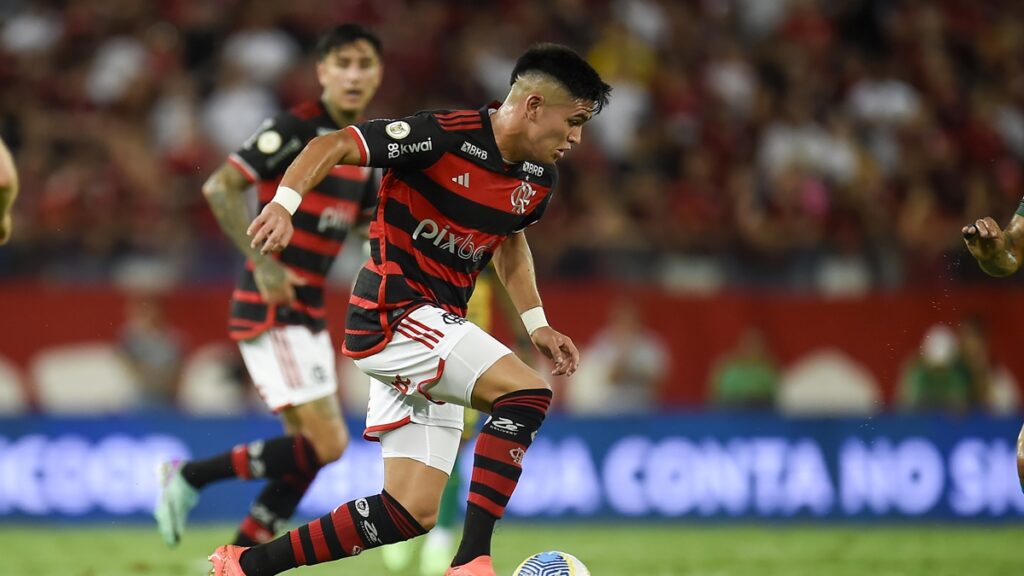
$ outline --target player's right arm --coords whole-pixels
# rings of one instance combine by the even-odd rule
[[[253,220],[246,233],[251,237],[250,247],[254,250],[258,248],[261,254],[266,254],[283,249],[289,242],[293,233],[291,218],[292,214],[304,195],[318,184],[329,174],[333,167],[339,164],[361,165],[362,156],[354,135],[347,128],[313,138],[286,170],[281,182],[278,194],[273,201],[268,203],[257,218]],[[298,194],[300,198],[284,198],[285,202],[292,201],[294,207],[288,208],[281,200],[282,190],[288,190]]]
[[[241,171],[230,163],[225,163],[209,177],[203,186],[202,191],[221,229],[232,241],[242,254],[252,262],[254,279],[262,298],[269,303],[291,303],[295,297],[293,285],[303,285],[306,281],[272,258],[259,252],[251,247],[246,232],[249,217],[242,194],[249,186],[249,181]]]
[[[444,134],[428,112],[398,120],[374,120],[313,138],[286,170],[274,199],[251,224],[247,232],[252,237],[251,246],[265,254],[286,247],[292,235],[291,215],[297,208],[303,196],[325,178],[334,166],[341,164],[387,168],[421,169],[433,164],[445,151],[440,142]]]
[[[0,245],[5,244],[10,238],[13,226],[12,221],[11,209],[18,192],[18,183],[17,174],[11,154],[2,140],[0,138]]]
[[[962,227],[962,233],[968,249],[983,271],[992,276],[999,277],[1008,276],[1016,272],[1024,261],[1024,201],[1004,231],[1000,229],[995,220],[990,217],[979,219],[973,224]]]

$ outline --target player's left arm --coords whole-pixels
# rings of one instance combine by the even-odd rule
[[[580,356],[577,348],[570,338],[549,326],[544,316],[541,299],[537,287],[532,254],[524,232],[520,231],[511,235],[496,249],[493,259],[495,271],[520,315],[534,345],[546,356],[554,361],[555,367],[551,374],[571,376],[578,369]]]
[[[1024,201],[1005,229],[1001,229],[992,217],[981,218],[961,229],[968,249],[983,271],[990,275],[997,277],[1009,276],[1017,271],[1024,262]]]
[[[18,179],[12,156],[1,138],[0,141],[0,245],[5,244],[10,238],[13,225],[11,211],[15,198],[18,192]]]

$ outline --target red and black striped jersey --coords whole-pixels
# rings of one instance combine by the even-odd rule
[[[386,168],[380,187],[375,217],[370,226],[371,256],[358,275],[347,311],[344,352],[351,357],[363,357],[379,351],[390,339],[394,323],[419,305],[432,304],[463,317],[478,274],[485,268],[502,240],[539,220],[548,205],[557,177],[555,166],[533,162],[505,163],[497,147],[490,121],[490,110],[500,103],[476,110],[422,112],[399,120],[375,120],[346,128],[357,139],[363,165]]]
[[[289,245],[274,257],[309,283],[295,288],[296,300],[290,305],[269,305],[262,300],[255,283],[252,262],[248,260],[232,295],[229,328],[232,337],[237,340],[252,338],[272,326],[305,325],[315,332],[326,327],[323,289],[325,277],[339,252],[350,229],[360,218],[370,218],[376,203],[376,190],[371,168],[339,165],[318,185],[307,193],[293,217],[294,235]],[[228,161],[242,172],[256,187],[260,210],[272,199],[286,169],[312,138],[339,129],[320,101],[310,101],[266,121],[240,149],[229,156]]]

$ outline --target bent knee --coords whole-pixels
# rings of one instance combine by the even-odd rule
[[[517,357],[510,354],[501,359],[484,372],[478,380],[474,388],[473,397],[473,407],[489,412],[493,402],[506,394],[527,390],[541,390],[552,391],[551,386],[539,373],[528,366]]]
[[[435,507],[431,509],[428,507],[414,507],[411,509],[407,508],[407,510],[410,514],[425,531],[429,531],[436,525],[438,517],[438,509]]]
[[[340,459],[349,444],[349,435],[344,425],[342,425],[320,433],[312,435],[306,434],[307,439],[311,442],[319,460],[322,466]]]

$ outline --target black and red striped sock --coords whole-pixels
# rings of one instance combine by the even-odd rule
[[[411,539],[427,532],[388,492],[380,494],[346,503],[325,516],[293,530],[266,544],[252,547],[243,553],[240,559],[240,565],[247,576],[271,576],[299,566],[311,565],[356,555],[364,550]]]
[[[246,547],[271,541],[287,521],[291,518],[315,476],[287,475],[280,479],[275,479],[268,482],[250,509],[249,513],[242,522],[232,544]]]
[[[550,389],[529,389],[506,394],[493,403],[490,417],[481,430],[476,443],[472,479],[470,486],[463,538],[452,565],[457,566],[464,564],[479,556],[490,554],[491,539],[496,521],[501,518],[522,472],[522,459],[544,420],[552,398]]]
[[[182,467],[181,472],[185,480],[195,488],[200,489],[211,482],[231,478],[246,480],[257,478],[281,478],[289,474],[313,477],[322,466],[311,443],[301,435],[296,435],[252,442],[235,446],[232,450],[207,459],[189,462]]]

